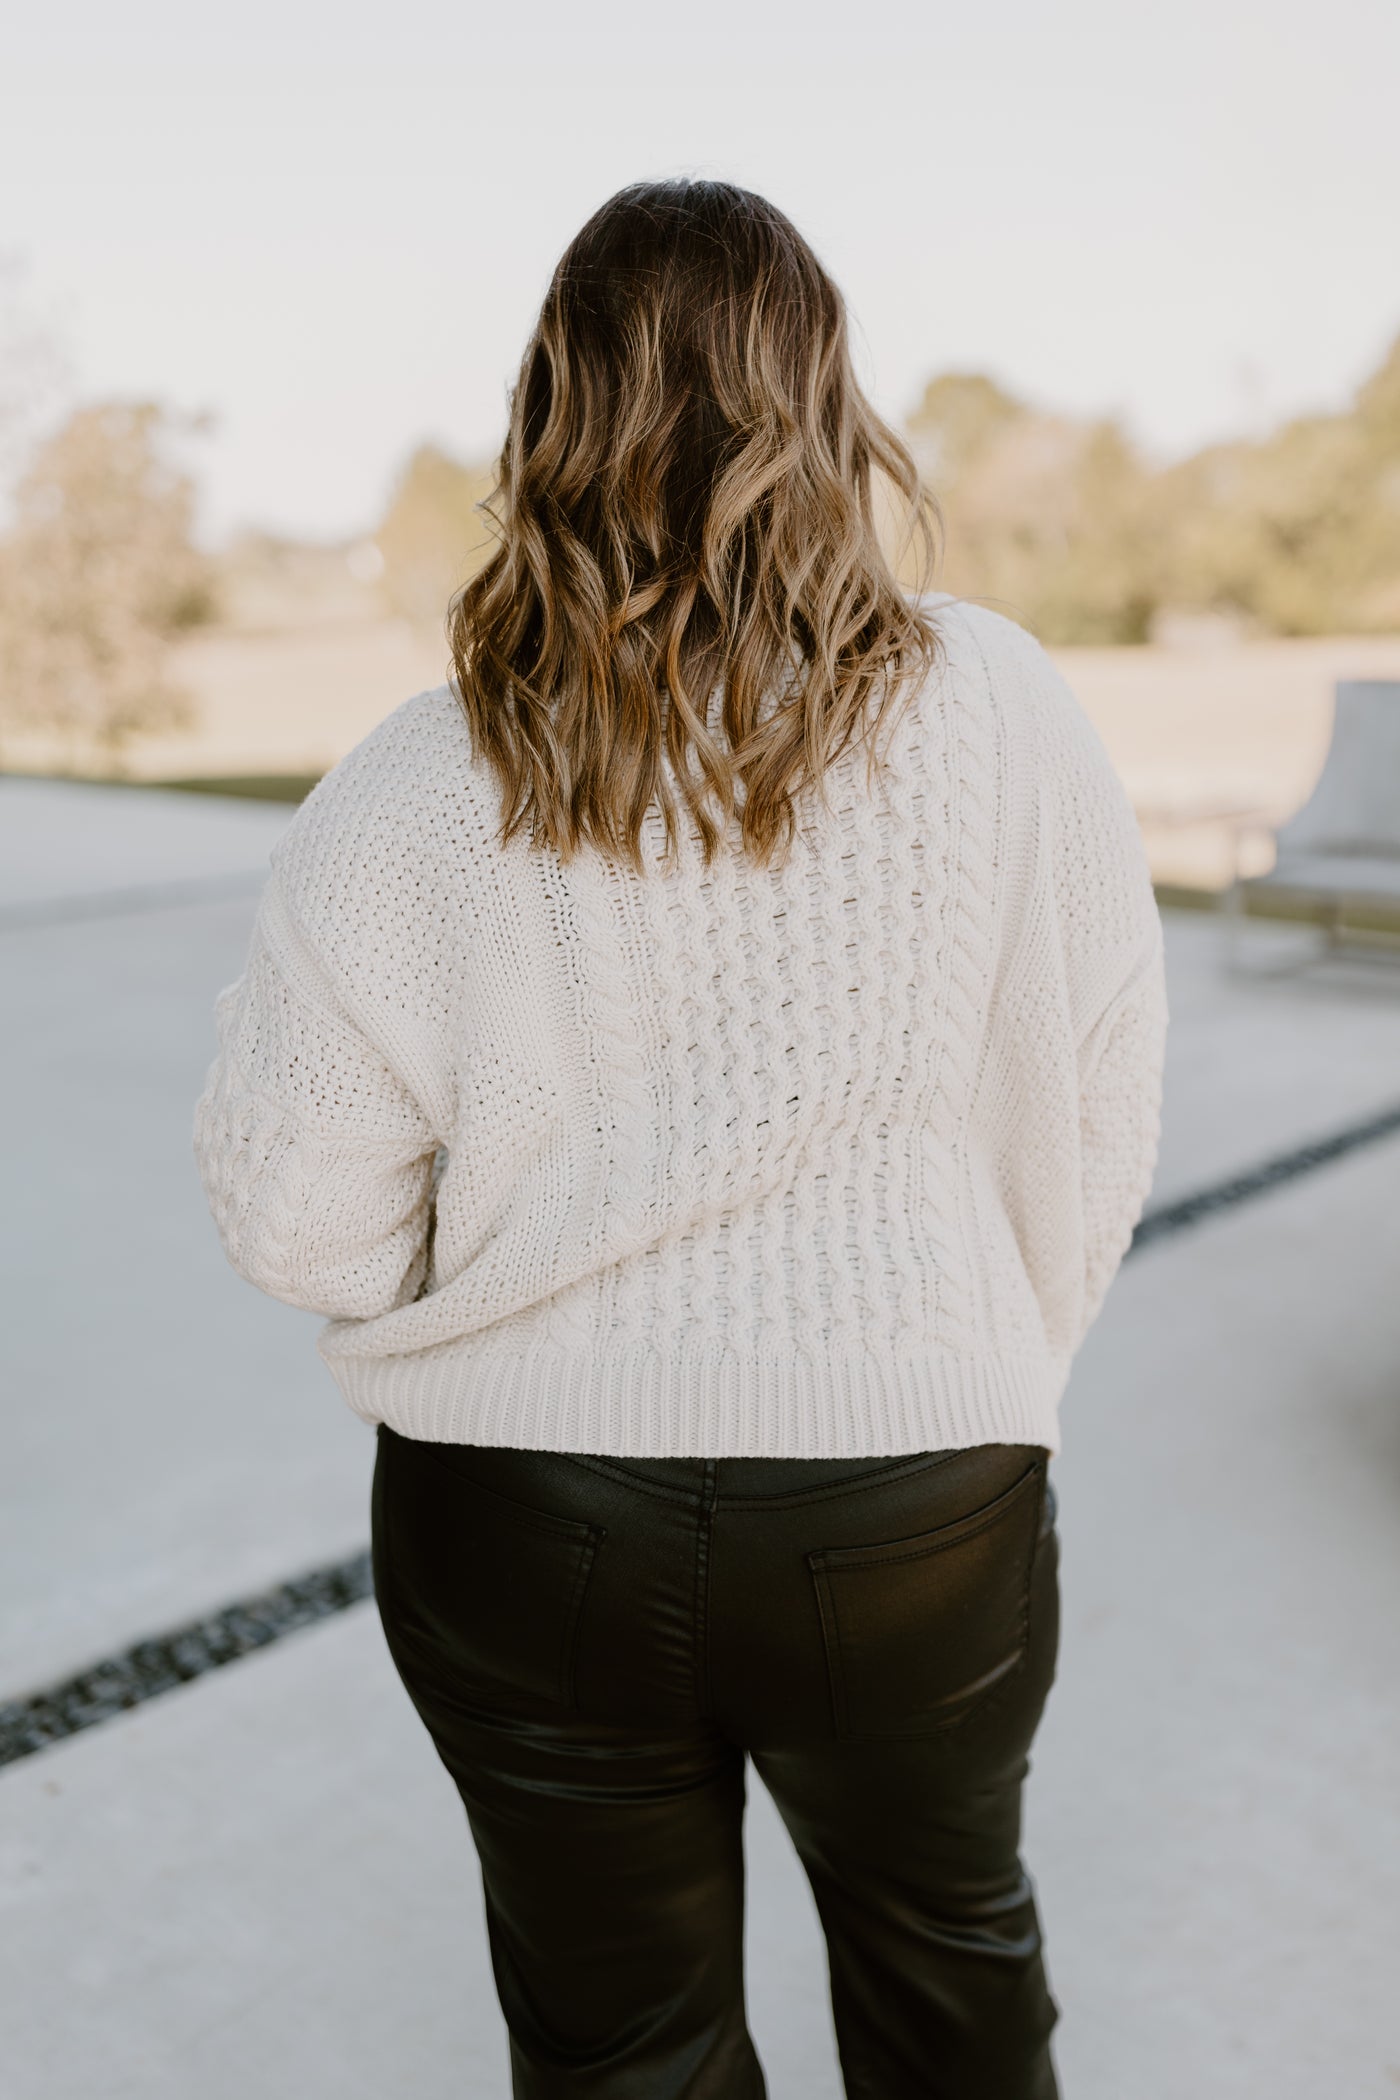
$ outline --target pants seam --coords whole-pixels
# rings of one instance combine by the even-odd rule
[[[710,1569],[717,1484],[717,1461],[707,1458],[703,1463],[696,1541],[695,1606],[695,1647],[698,1708],[700,1719],[712,1719],[712,1691],[710,1673],[709,1606]]]

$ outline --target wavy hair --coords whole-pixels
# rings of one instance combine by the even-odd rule
[[[905,445],[865,399],[853,371],[842,295],[788,218],[760,196],[723,182],[676,180],[625,187],[589,218],[558,263],[510,397],[509,430],[485,510],[497,545],[483,568],[454,596],[448,618],[454,691],[502,789],[502,840],[525,824],[567,861],[584,841],[641,869],[640,831],[650,805],[660,802],[671,853],[680,817],[667,766],[700,833],[706,865],[736,815],[743,849],[762,863],[793,840],[796,798],[822,778],[863,721],[870,732],[937,661],[940,639],[920,595],[935,571],[938,512]],[[918,587],[906,595],[877,535],[878,476],[902,506],[901,561],[918,554]]]

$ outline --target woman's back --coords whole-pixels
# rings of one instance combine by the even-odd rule
[[[1133,814],[1095,733],[1038,644],[1001,616],[947,600],[933,605],[942,662],[896,719],[883,770],[870,782],[853,746],[835,761],[780,864],[759,866],[730,837],[707,866],[693,827],[668,865],[659,812],[647,813],[642,871],[587,849],[571,858],[498,836],[499,798],[449,686],[403,705],[319,786],[278,847],[249,971],[222,1014],[224,1056],[200,1108],[200,1153],[229,1253],[264,1289],[333,1317],[321,1347],[353,1407],[414,1437],[625,1454],[874,1454],[998,1440],[1059,1446],[1056,1411],[1072,1356],[1119,1260],[1152,1174],[1158,1133],[1154,1058],[1165,1021],[1159,923]]]

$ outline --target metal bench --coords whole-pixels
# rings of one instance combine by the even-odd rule
[[[1255,897],[1279,904],[1281,917],[1300,907],[1319,918],[1324,933],[1320,948],[1309,944],[1298,961],[1335,951],[1362,928],[1387,936],[1400,933],[1400,680],[1338,681],[1332,737],[1324,768],[1308,801],[1279,828],[1244,817],[1234,825],[1234,867],[1224,901],[1228,921],[1227,965],[1242,971],[1239,928]],[[1266,830],[1276,845],[1275,865],[1266,872],[1248,877],[1240,874],[1239,845],[1246,830]],[[1368,941],[1367,952],[1400,952],[1400,943]]]

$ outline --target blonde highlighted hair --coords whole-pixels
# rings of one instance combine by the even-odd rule
[[[660,802],[670,851],[680,819],[663,753],[710,860],[735,815],[744,850],[763,863],[792,842],[796,798],[821,779],[877,702],[870,732],[936,662],[938,634],[918,595],[934,574],[937,514],[906,446],[866,400],[852,370],[844,300],[790,220],[759,196],[723,182],[678,180],[628,186],[594,213],[559,260],[511,396],[508,434],[486,510],[498,543],[486,565],[455,595],[449,616],[454,685],[475,741],[501,782],[503,840],[525,825],[567,861],[584,841],[641,869],[640,832],[649,806]],[[906,595],[876,531],[880,477],[902,507],[905,553],[917,556],[916,591]]]

